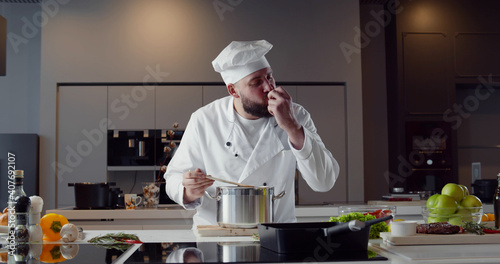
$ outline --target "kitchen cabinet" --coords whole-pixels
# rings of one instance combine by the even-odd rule
[[[138,85],[140,86],[108,86],[108,97],[107,105],[108,109],[107,115],[111,122],[108,127],[109,129],[126,130],[140,130],[151,129],[155,127],[155,86]]]
[[[405,94],[405,100],[406,110],[408,114],[442,114],[451,104],[449,95],[453,88],[449,80],[448,73],[449,69],[448,64],[449,58],[448,43],[449,41],[445,33],[403,33],[403,78],[404,82],[403,87]]]
[[[53,167],[56,172],[57,179],[56,183],[57,187],[56,203],[58,207],[73,206],[75,201],[73,187],[68,187],[68,183],[81,182],[106,182],[107,177],[106,173],[107,129],[107,86],[61,86],[58,88],[57,127],[57,160]]]
[[[215,86],[203,86],[203,90],[202,101],[203,105],[206,105],[218,99],[225,97],[229,95],[227,88],[225,85],[217,85]]]
[[[156,100],[155,115],[155,129],[173,129],[173,124],[177,122],[180,130],[184,130],[192,113],[202,106],[202,86],[157,86],[155,100]]]
[[[293,87],[286,88],[292,96],[296,93],[296,102],[304,107],[310,113],[319,134],[328,150],[330,150],[340,166],[340,174],[333,188],[327,192],[314,192],[300,176],[298,180],[298,200],[299,204],[319,204],[326,203],[343,202],[347,201],[347,191],[348,187],[347,182],[347,136],[346,132],[347,128],[346,124],[347,120],[346,105],[346,95],[345,86],[341,85],[336,86],[332,85],[318,86],[297,86],[295,92]],[[318,104],[318,98],[328,98],[329,104]]]

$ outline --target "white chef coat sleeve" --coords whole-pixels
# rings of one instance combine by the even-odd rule
[[[185,205],[183,201],[184,187],[182,184],[182,180],[184,172],[198,168],[204,170],[201,154],[199,150],[198,122],[195,113],[191,115],[190,120],[187,125],[180,144],[175,152],[173,157],[169,163],[164,177],[166,181],[166,192],[169,197],[178,204],[182,206],[186,209],[197,209],[201,204],[201,198],[191,203]]]
[[[317,132],[316,128],[308,112],[304,108],[300,107],[296,110],[296,115],[303,128],[305,136],[304,144],[302,149],[298,150],[293,147],[290,142],[288,142],[297,160],[297,167],[303,178],[314,191],[321,192],[329,191],[334,185],[338,177],[339,171],[340,169],[338,163],[335,159],[332,154],[325,146]]]

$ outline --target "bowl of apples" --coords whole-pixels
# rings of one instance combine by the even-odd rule
[[[422,214],[423,218],[426,223],[445,222],[455,225],[461,225],[465,222],[471,222],[480,223],[483,213],[483,208],[481,200],[477,197],[469,194],[468,190],[465,186],[452,183],[447,183],[442,189],[440,194],[436,194],[432,196],[427,200],[426,205],[422,207]]]
[[[442,207],[428,208],[424,205],[422,208],[422,215],[426,223],[445,222],[455,225],[461,226],[465,222],[470,222],[481,223],[481,219],[483,214],[483,207]]]

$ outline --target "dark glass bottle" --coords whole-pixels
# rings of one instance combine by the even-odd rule
[[[21,196],[16,199],[15,212],[16,220],[14,228],[14,232],[15,242],[20,243],[29,243],[29,233],[28,229],[29,223],[29,215],[30,201],[29,197],[25,196]]]
[[[498,182],[494,197],[493,198],[493,202],[495,221],[495,226],[496,228],[500,228],[500,172],[497,176],[497,180]]]
[[[26,196],[26,194],[23,188],[24,171],[22,170],[15,170],[14,173],[14,188],[13,190],[9,192],[9,199],[8,203],[9,207],[9,219],[13,220],[17,218],[14,216],[10,216],[10,214],[15,214],[15,210],[14,209],[16,204],[16,200],[17,198],[22,196]]]
[[[15,235],[13,236],[9,236],[9,243],[23,243],[28,242],[23,238],[19,239],[18,234],[22,236],[22,226],[28,223],[23,223],[28,220],[27,217],[27,211],[29,208],[29,203],[27,208],[25,208],[26,204],[29,200],[23,188],[24,170],[15,170],[13,174],[14,178],[14,186],[13,190],[9,190],[8,209],[9,223],[8,223],[10,231]],[[22,202],[18,204],[20,200]]]

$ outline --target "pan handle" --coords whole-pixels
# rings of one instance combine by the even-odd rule
[[[374,224],[392,219],[393,217],[394,216],[391,215],[387,216],[371,220],[365,222],[366,226],[368,227]]]
[[[208,198],[218,201],[221,199],[221,196],[213,196],[209,193],[206,191],[205,190],[205,194]]]
[[[278,194],[276,195],[273,195],[272,199],[273,201],[279,199],[281,199],[286,193],[286,191],[283,191]]]
[[[327,228],[323,229],[324,231],[324,235],[328,237],[330,237],[341,233],[350,232],[354,232],[359,231],[365,228],[366,227],[366,223],[358,220],[352,220],[346,223],[340,223],[337,225]]]

